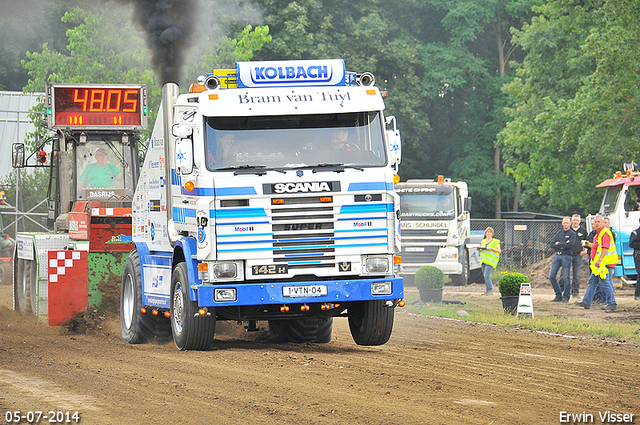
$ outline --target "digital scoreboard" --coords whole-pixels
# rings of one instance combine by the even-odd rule
[[[46,96],[48,123],[49,128],[93,129],[114,130],[143,130],[147,128],[147,94],[145,85],[53,84],[49,84],[47,88]]]

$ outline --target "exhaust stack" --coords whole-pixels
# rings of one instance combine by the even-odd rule
[[[179,87],[176,83],[168,82],[162,87],[162,112],[164,117],[163,125],[165,164],[169,164],[174,155],[174,148],[173,137],[171,132],[174,121],[174,108],[179,92]],[[165,183],[167,210],[167,220],[172,221],[173,204],[172,191],[171,166],[165,165]]]

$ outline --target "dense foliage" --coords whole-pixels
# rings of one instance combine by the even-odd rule
[[[439,174],[467,181],[474,201],[473,218],[498,217],[501,211],[526,210],[558,214],[595,212],[601,195],[593,186],[620,168],[623,162],[640,159],[640,145],[634,140],[640,121],[638,83],[639,71],[640,3],[631,0],[390,0],[385,2],[361,0],[258,0],[230,3],[217,0],[202,0],[195,35],[184,69],[183,87],[214,67],[231,67],[236,60],[343,58],[349,70],[374,72],[379,87],[387,92],[387,114],[396,115],[403,138],[402,178],[434,178]],[[159,100],[160,87],[143,34],[131,20],[130,0],[96,2],[87,0],[29,0],[2,7],[0,34],[4,35],[0,59],[0,88],[16,89],[15,81],[22,81],[26,91],[43,91],[45,82],[81,82],[146,83],[149,87],[152,120]]]

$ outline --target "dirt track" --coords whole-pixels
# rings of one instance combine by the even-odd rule
[[[397,312],[394,332],[389,343],[380,347],[359,347],[352,342],[346,319],[335,319],[333,339],[329,344],[271,344],[265,341],[265,331],[247,334],[237,325],[220,324],[213,350],[205,352],[178,352],[173,344],[128,346],[120,340],[118,321],[108,318],[102,329],[82,336],[59,328],[52,328],[8,310],[10,289],[2,285],[0,295],[0,423],[4,423],[5,411],[79,411],[83,424],[295,424],[559,424],[561,412],[593,414],[594,423],[601,423],[597,412],[627,413],[636,415],[640,414],[640,343],[601,342],[596,338],[571,338],[516,329],[413,315],[401,309]]]

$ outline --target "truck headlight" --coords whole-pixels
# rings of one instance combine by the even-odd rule
[[[214,291],[214,300],[218,302],[236,301],[237,297],[237,293],[235,288],[216,288]]]
[[[237,275],[237,267],[236,263],[215,263],[213,266],[213,275],[216,279],[225,278],[235,278]]]
[[[455,253],[450,253],[446,254],[442,254],[441,256],[441,259],[455,259],[457,258],[457,254]]]
[[[369,256],[371,257],[366,257],[364,261],[365,271],[369,273],[387,273],[389,270],[389,258],[385,256]]]
[[[371,291],[372,295],[390,295],[392,292],[392,286],[391,282],[375,282],[371,284]]]

